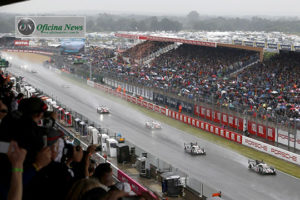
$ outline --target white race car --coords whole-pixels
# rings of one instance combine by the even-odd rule
[[[150,129],[161,129],[161,124],[159,122],[155,121],[147,121],[145,124],[146,127]]]
[[[204,148],[200,148],[200,146],[196,143],[198,142],[194,143],[190,142],[192,143],[186,144],[184,142],[184,148],[185,152],[190,154],[193,155],[206,155],[206,150],[205,152]]]
[[[102,114],[109,114],[110,113],[110,109],[108,107],[104,106],[100,106],[98,107],[97,108],[97,113]]]
[[[64,84],[63,83],[62,88],[70,88],[70,85]]]
[[[276,170],[272,167],[268,166],[267,164],[262,161],[256,160],[248,160],[248,168],[260,174],[265,175],[276,175]]]

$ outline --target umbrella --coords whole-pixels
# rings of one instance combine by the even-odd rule
[[[281,99],[282,99],[282,96],[279,96],[276,98]]]
[[[213,79],[214,78],[218,77],[216,75],[212,75]]]
[[[266,96],[267,95],[263,94],[259,97],[261,98],[265,98]]]
[[[286,109],[286,106],[282,105],[281,104],[280,109]]]
[[[266,107],[266,104],[263,104],[263,107]]]
[[[274,94],[278,94],[278,92],[277,91],[273,91],[270,93]]]

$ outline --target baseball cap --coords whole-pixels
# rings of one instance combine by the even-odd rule
[[[48,129],[47,138],[47,145],[50,146],[54,144],[59,138],[63,137],[64,134],[61,132],[53,128],[49,128],[51,129]]]

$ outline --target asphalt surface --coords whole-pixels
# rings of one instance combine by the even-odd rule
[[[146,151],[169,163],[173,166],[185,172],[190,176],[216,189],[222,191],[223,199],[264,200],[300,200],[300,179],[278,172],[276,176],[262,176],[248,170],[247,158],[236,153],[230,150],[181,131],[162,122],[162,130],[156,131],[151,131],[145,128],[145,122],[151,118],[139,112],[120,103],[115,102],[99,93],[95,93],[77,85],[74,85],[57,74],[42,67],[34,66],[38,73],[31,73],[20,68],[12,67],[10,71],[25,77],[25,81],[42,90],[46,93],[55,97],[60,101],[67,106],[100,124],[105,127],[110,128],[117,132],[121,132],[127,140],[141,147]],[[193,157],[183,152],[183,142],[194,142],[197,141],[200,146],[205,148],[207,152],[207,156]],[[106,105],[112,109],[111,114],[103,116],[96,113],[96,107],[100,105]],[[70,85],[70,88],[64,88],[63,85]]]

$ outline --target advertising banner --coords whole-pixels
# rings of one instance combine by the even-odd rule
[[[300,134],[297,134],[295,139],[295,135],[293,134],[288,134],[288,131],[283,131],[285,130],[278,129],[278,137],[277,135],[278,140],[277,142],[284,145],[289,146],[293,148],[294,147],[296,147],[296,149],[300,150]]]
[[[242,144],[246,146],[250,147],[257,150],[271,155],[284,160],[291,162],[295,164],[300,165],[300,155],[288,151],[271,145],[261,142],[251,138],[243,136],[242,139]]]
[[[29,40],[15,40],[14,42],[14,46],[29,46]]]

